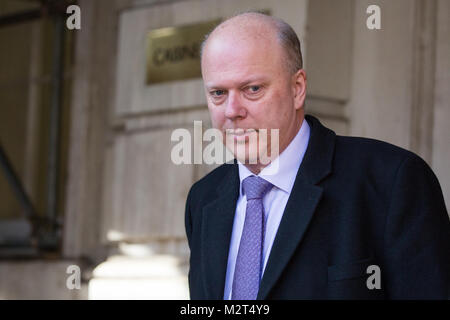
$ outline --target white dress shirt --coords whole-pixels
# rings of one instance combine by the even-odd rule
[[[264,272],[268,259],[282,216],[294,183],[299,168],[307,148],[310,134],[310,128],[306,120],[303,120],[301,127],[297,134],[284,151],[271,163],[257,175],[275,185],[264,197],[263,202],[265,216],[266,226],[262,257],[264,262],[263,271]],[[224,300],[230,300],[231,298],[235,265],[244,224],[247,201],[242,189],[242,182],[245,178],[254,174],[241,163],[238,163],[240,182],[240,194],[237,202],[229,250],[224,293]],[[276,171],[273,170],[274,166],[278,166]]]

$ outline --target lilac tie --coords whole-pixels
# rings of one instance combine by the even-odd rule
[[[262,271],[262,250],[264,238],[264,209],[262,199],[267,192],[274,186],[269,182],[257,176],[249,176],[243,180],[243,190],[247,198],[246,214],[235,267],[233,284],[232,289],[232,300],[255,300],[258,292]]]

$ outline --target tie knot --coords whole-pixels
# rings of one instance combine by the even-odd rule
[[[266,193],[271,189],[273,185],[269,182],[263,179],[258,176],[249,176],[243,180],[243,190],[247,197],[247,200],[255,199],[259,199],[263,198]]]

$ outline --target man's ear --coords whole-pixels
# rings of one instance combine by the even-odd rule
[[[293,75],[292,80],[294,95],[295,108],[298,110],[303,107],[306,95],[306,73],[304,69],[300,69]]]

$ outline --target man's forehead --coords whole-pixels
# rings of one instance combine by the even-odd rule
[[[213,31],[203,49],[202,56],[202,75],[204,80],[213,80],[214,84],[205,85],[214,87],[217,81],[221,83],[231,81],[234,85],[238,82],[250,80],[248,75],[262,75],[273,74],[279,67],[283,60],[283,50],[277,36],[276,30],[265,21],[259,18],[255,18],[243,19],[240,15],[239,17],[228,20]],[[224,83],[219,86],[226,86]]]
[[[273,43],[278,41],[266,33],[257,35],[254,33],[252,29],[246,29],[239,32],[233,32],[229,30],[220,34],[216,34],[208,42],[204,48],[202,55],[202,66],[207,60],[210,67],[212,67],[211,63],[217,67],[224,65],[231,61],[234,64],[244,63],[246,65],[261,59],[263,58],[268,59],[268,58],[278,54],[279,48]],[[243,60],[244,57],[248,58]]]
[[[217,38],[212,41],[202,57],[202,73],[204,80],[224,81],[225,79],[234,81],[253,80],[248,78],[251,76],[261,76],[274,73],[279,67],[282,62],[282,53],[280,49],[265,50],[271,44],[254,38],[240,41],[235,38],[227,40]]]

